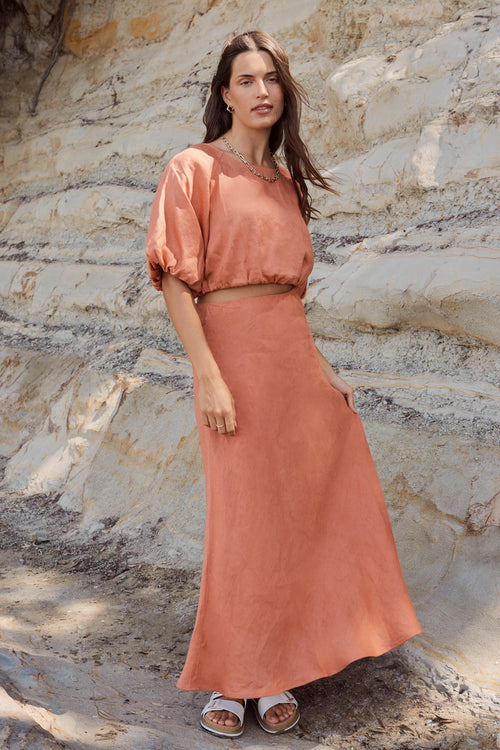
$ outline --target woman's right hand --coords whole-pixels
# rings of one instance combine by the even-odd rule
[[[222,377],[206,339],[196,307],[193,293],[186,283],[169,273],[162,273],[162,287],[164,296],[171,319],[190,359],[199,382],[198,401],[204,424],[222,434],[235,435],[236,417],[234,401],[231,393]]]
[[[230,391],[224,380],[219,376],[202,378],[199,381],[198,402],[204,424],[220,434],[234,435],[236,428],[236,414],[234,400]]]

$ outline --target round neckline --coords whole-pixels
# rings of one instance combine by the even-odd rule
[[[202,143],[198,146],[205,147],[209,147],[224,156],[228,158],[233,162],[243,168],[248,173],[252,174],[251,170],[239,159],[228,152],[215,146],[211,143]],[[256,170],[266,172],[270,174],[274,174],[274,167],[252,165]],[[281,168],[279,164],[278,166],[281,173]]]

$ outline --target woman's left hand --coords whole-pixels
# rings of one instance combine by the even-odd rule
[[[353,388],[337,374],[332,370],[331,374],[325,375],[329,383],[341,393],[344,397],[348,405],[353,412],[357,413],[354,402],[354,395]]]
[[[355,413],[357,412],[354,402],[354,392],[352,387],[336,373],[328,362],[324,357],[321,352],[317,349],[318,356],[320,361],[321,368],[325,377],[329,384],[341,393],[344,397],[350,409]]]

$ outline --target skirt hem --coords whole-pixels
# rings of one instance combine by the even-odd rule
[[[423,632],[422,627],[415,632],[395,641],[390,646],[374,650],[376,652],[364,653],[344,663],[340,666],[335,666],[332,671],[328,671],[320,674],[310,675],[292,680],[292,684],[288,683],[278,682],[268,683],[258,690],[258,694],[245,695],[246,690],[236,685],[228,683],[213,685],[215,684],[201,683],[196,687],[182,687],[179,685],[180,679],[175,683],[177,688],[184,691],[211,692],[215,690],[221,692],[225,695],[233,695],[239,698],[254,698],[273,695],[305,685],[320,679],[332,676],[342,671],[350,664],[364,658],[372,658],[380,656],[400,646],[407,641]]]

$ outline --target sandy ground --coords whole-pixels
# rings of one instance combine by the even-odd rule
[[[446,665],[425,663],[405,645],[381,657],[360,660],[335,676],[294,690],[303,710],[300,725],[289,734],[274,738],[260,730],[249,711],[244,735],[236,741],[213,738],[199,729],[199,712],[208,695],[179,692],[174,686],[186,652],[197,603],[198,574],[132,563],[129,542],[112,539],[105,528],[89,542],[81,543],[77,515],[62,512],[55,498],[40,496],[25,498],[5,494],[0,500],[0,747],[5,749],[46,748],[115,748],[121,750],[210,750],[214,748],[314,750],[324,747],[382,750],[437,748],[444,750],[474,748],[489,750],[500,747],[494,695],[477,687]]]

